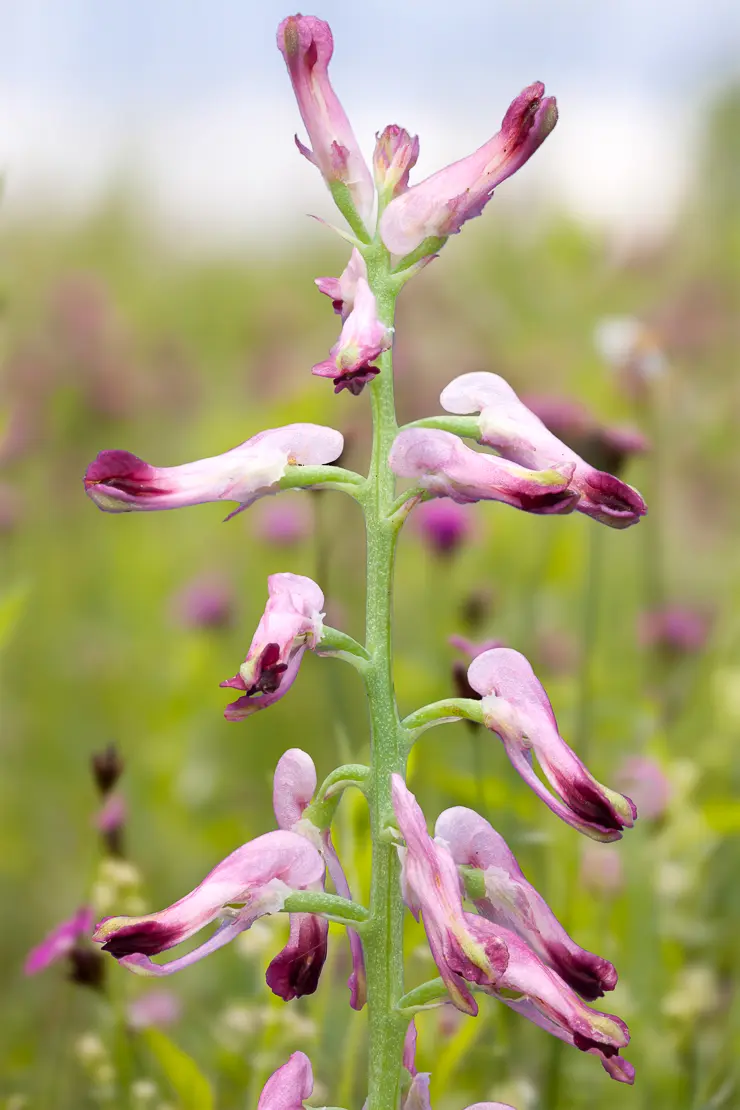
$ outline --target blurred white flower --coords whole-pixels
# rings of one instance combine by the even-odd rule
[[[704,965],[694,965],[683,968],[678,975],[674,989],[665,996],[662,1003],[662,1010],[666,1015],[680,1020],[691,1021],[716,1009],[719,999],[719,990],[714,969]]]

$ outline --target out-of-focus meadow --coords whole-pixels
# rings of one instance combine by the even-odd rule
[[[118,199],[81,224],[8,227],[2,236],[3,348],[0,635],[2,639],[2,772],[0,776],[0,894],[3,910],[0,1094],[7,1108],[208,1107],[252,1107],[267,1075],[299,1047],[314,1060],[316,1104],[362,1105],[366,1018],[347,1007],[348,952],[341,930],[332,926],[330,958],[315,997],[284,1005],[264,985],[264,967],[281,943],[286,923],[272,920],[165,985],[180,1003],[108,961],[107,994],[68,983],[61,963],[30,979],[22,974],[26,954],[57,922],[91,899],[98,914],[161,908],[188,891],[235,846],[273,826],[270,773],[291,745],[310,751],[322,776],[340,762],[367,756],[367,722],[360,681],[338,661],[308,657],[290,697],[244,723],[226,723],[219,683],[238,669],[264,605],[268,572],[289,570],[317,577],[326,592],[331,622],[362,637],[363,535],[358,508],[338,494],[290,493],[260,503],[225,525],[219,504],[170,513],[103,515],[85,497],[80,476],[99,449],[122,446],[162,466],[219,453],[265,427],[307,419],[340,427],[348,439],[347,466],[365,467],[369,441],[369,398],[340,395],[308,372],[335,339],[336,321],[311,281],[341,271],[345,249],[318,229],[300,248],[213,261],[184,261],[157,247]],[[453,554],[436,554],[412,519],[401,537],[395,615],[397,693],[403,711],[453,693],[451,634],[498,639],[528,654],[549,692],[563,731],[602,782],[619,787],[628,757],[648,756],[664,775],[634,788],[647,814],[616,847],[586,842],[541,806],[511,769],[496,737],[461,724],[425,734],[414,752],[410,780],[430,819],[454,803],[479,807],[505,837],[580,944],[613,960],[621,980],[604,1007],[629,1021],[635,1088],[612,1084],[595,1059],[563,1046],[490,999],[475,1021],[438,1009],[419,1018],[419,1067],[431,1071],[435,1110],[495,1097],[524,1110],[607,1108],[694,1110],[738,1106],[740,874],[740,657],[738,288],[740,269],[737,97],[719,102],[704,137],[703,173],[667,240],[617,257],[598,237],[557,213],[534,226],[492,208],[403,292],[398,322],[398,399],[402,421],[438,411],[439,389],[455,374],[481,368],[504,374],[522,393],[577,398],[604,426],[636,425],[652,444],[624,473],[648,499],[649,517],[627,533],[603,529],[583,517],[532,517],[492,503],[469,508],[472,533]],[[665,371],[642,390],[630,391],[594,348],[593,332],[600,319],[627,314],[643,319],[666,353]],[[101,868],[89,756],[114,740],[125,761],[125,862]],[[354,887],[366,898],[369,856],[365,804],[349,791],[339,811],[337,840]],[[669,605],[700,614],[693,635],[646,639],[646,615]],[[407,943],[410,986],[434,974],[422,932],[409,920]],[[151,1028],[132,1003],[153,993],[170,1024]]]

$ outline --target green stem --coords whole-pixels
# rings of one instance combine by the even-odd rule
[[[395,847],[381,834],[394,819],[391,797],[391,774],[405,774],[407,744],[398,714],[393,683],[391,645],[393,567],[396,539],[401,522],[388,519],[395,492],[395,480],[386,460],[397,431],[391,349],[380,356],[380,373],[369,386],[373,418],[373,442],[371,463],[364,500],[367,544],[366,646],[371,661],[363,671],[369,705],[371,740],[370,773],[367,785],[372,841],[372,868],[370,916],[363,929],[368,994],[369,1048],[368,1110],[397,1110],[403,1045],[407,1021],[397,1012],[398,1003],[404,992],[403,941],[403,905],[400,883],[400,867]],[[370,285],[376,297],[379,316],[387,327],[393,326],[396,290],[389,280],[390,257],[379,242],[366,255]]]

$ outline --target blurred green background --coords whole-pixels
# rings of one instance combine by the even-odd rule
[[[282,243],[228,256],[186,258],[161,246],[120,193],[76,223],[44,221],[9,225],[2,236],[4,429],[0,494],[2,717],[0,793],[0,982],[0,1095],[7,1109],[206,1106],[252,1107],[268,1074],[299,1047],[311,1056],[317,1081],[313,1103],[361,1106],[366,1017],[347,1008],[347,942],[333,925],[330,958],[316,996],[286,1006],[268,993],[262,974],[286,930],[275,921],[165,984],[181,1001],[182,1013],[167,1031],[125,1032],[127,1006],[153,987],[108,965],[109,1000],[67,982],[62,964],[30,980],[23,976],[24,956],[59,921],[91,898],[102,913],[125,909],[135,897],[157,910],[192,888],[217,860],[272,825],[270,776],[282,751],[297,745],[313,754],[321,778],[339,762],[367,755],[367,721],[360,681],[339,662],[308,656],[289,698],[245,723],[226,724],[219,682],[237,671],[265,603],[267,574],[290,570],[320,579],[333,623],[362,636],[363,538],[358,507],[336,494],[285,494],[223,524],[223,505],[159,514],[103,515],[84,497],[81,475],[98,450],[121,446],[161,466],[219,453],[266,427],[307,419],[340,427],[348,440],[347,465],[364,469],[369,449],[369,398],[333,393],[308,373],[336,337],[336,319],[311,284],[315,275],[340,273],[346,249],[318,228],[294,248]],[[398,400],[401,421],[437,411],[439,389],[458,372],[485,368],[503,374],[519,391],[577,398],[605,425],[636,424],[653,445],[625,473],[649,500],[649,517],[629,532],[611,532],[582,517],[539,519],[491,503],[470,508],[474,534],[453,556],[436,555],[412,521],[401,538],[395,609],[397,697],[404,712],[453,692],[451,634],[491,635],[528,654],[548,690],[562,729],[601,781],[614,786],[627,756],[649,755],[670,782],[670,802],[659,818],[642,820],[617,847],[587,844],[540,805],[513,773],[495,736],[448,725],[426,734],[412,757],[411,782],[430,820],[453,803],[473,805],[493,822],[579,943],[615,962],[621,981],[603,1007],[629,1021],[636,1087],[612,1084],[595,1059],[559,1045],[490,999],[475,1021],[436,1011],[419,1018],[419,1067],[431,1071],[435,1110],[497,1097],[523,1110],[607,1108],[698,1110],[738,1106],[740,916],[739,607],[740,470],[738,94],[718,98],[701,136],[701,171],[669,236],[615,256],[606,239],[556,211],[534,223],[522,212],[470,226],[402,295],[397,328]],[[594,350],[593,330],[602,318],[626,313],[646,322],[666,353],[666,371],[635,399]],[[89,756],[113,739],[125,758],[126,858],[139,874],[101,872]],[[665,604],[686,607],[711,617],[707,641],[687,651],[641,643],[639,617]],[[339,811],[337,840],[354,888],[366,898],[370,847],[361,797],[347,794]],[[206,579],[225,597],[225,620],[211,628],[189,618],[184,592]],[[409,985],[433,974],[420,929],[408,922]],[[277,504],[294,508],[297,536],[278,541],[269,517]]]

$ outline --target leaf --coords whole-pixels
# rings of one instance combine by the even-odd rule
[[[215,1105],[213,1093],[210,1084],[201,1072],[194,1060],[161,1031],[157,1029],[151,1028],[142,1032],[142,1036],[148,1047],[157,1061],[178,1099],[180,1110],[214,1110]]]

